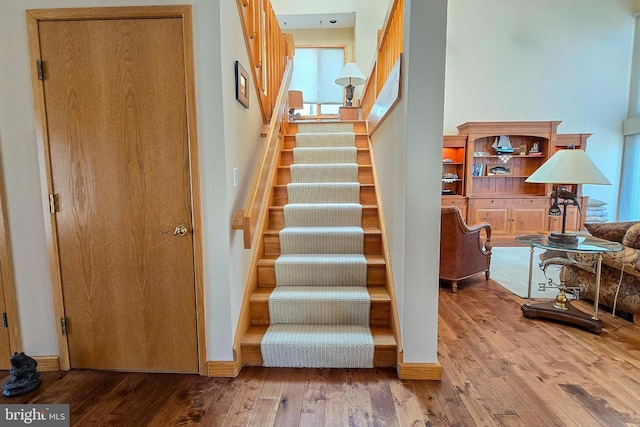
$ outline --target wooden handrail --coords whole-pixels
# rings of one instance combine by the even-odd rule
[[[281,31],[274,11],[269,0],[236,0],[242,24],[246,47],[249,54],[250,66],[264,123],[268,123],[271,118],[288,60],[293,58],[293,39],[291,35]]]
[[[276,162],[279,152],[281,138],[280,131],[287,104],[287,96],[293,70],[293,61],[289,60],[283,76],[282,83],[275,102],[274,112],[270,121],[261,158],[258,165],[244,210],[236,211],[232,224],[232,229],[243,230],[245,250],[251,248],[258,220],[268,206],[266,195],[273,182],[276,170]]]
[[[381,36],[379,41],[376,60],[373,67],[364,89],[361,103],[362,111],[362,117],[367,118],[373,107],[373,106],[403,50],[404,20],[404,0],[394,0],[384,31]]]

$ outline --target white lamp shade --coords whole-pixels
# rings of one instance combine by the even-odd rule
[[[358,86],[364,84],[366,80],[357,65],[352,62],[348,62],[350,63],[345,64],[337,78],[336,77],[335,83],[341,86],[345,87],[349,85]]]
[[[610,182],[587,155],[584,150],[576,149],[564,149],[557,152],[552,156],[539,168],[524,181],[530,183],[546,183],[569,184],[587,184],[610,185]]]

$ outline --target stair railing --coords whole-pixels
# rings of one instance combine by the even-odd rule
[[[269,122],[275,107],[278,93],[288,61],[293,57],[294,45],[292,35],[281,31],[275,13],[269,0],[237,0],[237,4],[251,66],[253,79],[257,91],[264,124]]]
[[[394,0],[385,28],[379,39],[376,60],[373,67],[364,89],[361,103],[362,111],[362,117],[367,118],[380,94],[396,63],[403,51],[404,19],[404,0]]]
[[[237,0],[237,4],[253,76],[264,123],[268,123],[264,148],[257,166],[244,210],[235,212],[232,224],[232,229],[243,230],[244,248],[251,249],[259,217],[266,210],[268,195],[272,185],[280,144],[280,130],[287,102],[287,95],[293,70],[292,60],[294,51],[294,43],[292,35],[281,31],[273,9],[269,0]]]

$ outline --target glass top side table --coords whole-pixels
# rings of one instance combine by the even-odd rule
[[[622,244],[588,236],[580,236],[576,244],[561,244],[549,241],[548,235],[541,234],[517,235],[516,241],[530,246],[530,260],[528,284],[528,295],[527,302],[520,307],[524,317],[531,318],[546,318],[573,324],[594,333],[600,333],[604,324],[598,317],[598,309],[601,268],[603,253],[620,251],[624,248]],[[564,289],[561,288],[561,293],[554,301],[531,304],[531,297],[532,278],[534,261],[534,251],[535,247],[547,250],[593,254],[596,258],[595,296],[593,314],[589,315],[574,307],[564,298]]]

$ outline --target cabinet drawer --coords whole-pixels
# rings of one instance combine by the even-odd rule
[[[469,199],[469,206],[475,206],[476,208],[491,207],[504,207],[509,206],[513,203],[511,199],[501,199],[495,198],[497,199]]]
[[[466,206],[467,204],[466,200],[462,199],[443,199],[441,203],[442,206],[458,206],[456,207]]]
[[[531,198],[513,199],[513,204],[521,206],[530,206],[542,207],[551,205],[551,198],[542,197],[540,198]]]

